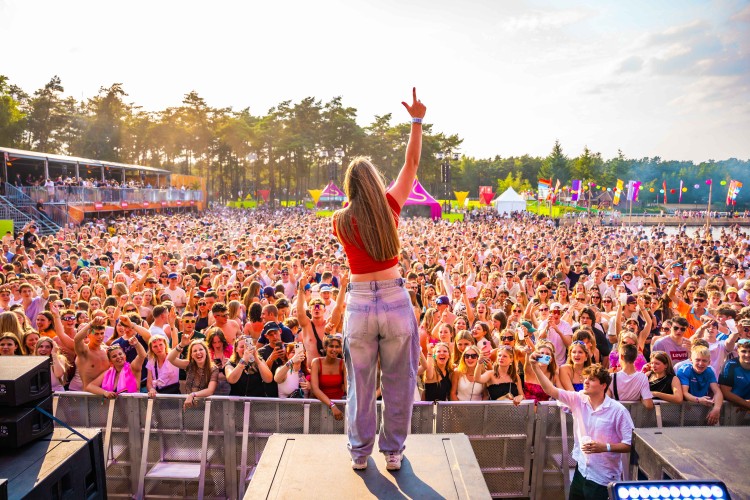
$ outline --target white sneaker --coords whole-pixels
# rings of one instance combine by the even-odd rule
[[[386,470],[400,470],[401,466],[402,458],[402,454],[398,452],[389,452],[385,453],[386,463]]]
[[[367,458],[361,458],[359,459],[352,459],[351,464],[353,470],[363,470],[367,468]]]

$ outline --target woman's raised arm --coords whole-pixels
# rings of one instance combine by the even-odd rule
[[[397,203],[402,207],[405,203],[412,188],[417,172],[421,155],[422,141],[422,120],[426,112],[426,107],[421,101],[417,99],[416,88],[413,88],[413,103],[410,105],[403,101],[402,103],[411,116],[412,123],[409,141],[406,149],[405,162],[394,185],[389,191]]]

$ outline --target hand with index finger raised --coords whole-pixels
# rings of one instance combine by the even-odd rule
[[[412,118],[424,118],[426,111],[426,107],[421,101],[417,99],[416,90],[413,86],[413,101],[411,106],[405,102],[402,101],[402,103],[409,113]]]

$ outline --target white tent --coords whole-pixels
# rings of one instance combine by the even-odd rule
[[[497,197],[497,198],[491,202],[499,214],[508,213],[519,211],[526,211],[526,200],[511,187]]]

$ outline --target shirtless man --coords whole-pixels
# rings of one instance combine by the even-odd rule
[[[218,302],[212,306],[211,311],[215,322],[215,326],[221,329],[228,343],[232,345],[236,337],[241,331],[241,327],[237,321],[228,319],[228,312],[227,307],[224,303]]]
[[[93,380],[110,367],[110,363],[104,343],[104,334],[107,314],[102,311],[97,311],[91,321],[80,329],[74,339],[74,343],[76,355],[76,373],[69,387],[71,391],[81,391]]]
[[[305,284],[314,281],[314,275],[309,274],[300,279],[298,284],[299,288],[297,295],[297,306],[296,304],[297,318],[302,334],[303,343],[306,355],[306,360],[309,370],[313,359],[320,357],[325,356],[325,350],[323,347],[323,341],[326,335],[326,326],[327,322],[326,313],[326,306],[322,299],[313,299],[310,304],[312,319],[308,318],[306,311],[304,288]]]

